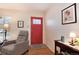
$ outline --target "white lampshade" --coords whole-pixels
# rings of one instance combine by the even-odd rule
[[[4,29],[8,30],[7,29],[9,28],[9,24],[4,24]]]
[[[70,37],[74,38],[75,36],[76,38],[76,34],[72,32],[70,32]]]

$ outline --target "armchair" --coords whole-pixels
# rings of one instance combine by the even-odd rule
[[[11,45],[10,41],[9,44],[5,45],[1,48],[1,53],[4,55],[19,55],[25,53],[29,48],[28,33],[28,31],[20,31],[20,32],[18,36],[16,42],[15,40],[13,44],[13,41]]]

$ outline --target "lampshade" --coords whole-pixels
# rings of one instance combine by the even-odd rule
[[[76,38],[76,34],[72,32],[70,32],[70,37],[74,38],[75,36]]]
[[[4,29],[7,30],[9,29],[9,24],[4,24]]]

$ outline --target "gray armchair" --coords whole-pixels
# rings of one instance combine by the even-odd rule
[[[29,48],[28,33],[28,31],[20,31],[19,35],[18,36],[16,41],[14,43],[13,41],[11,45],[11,43],[4,45],[1,49],[1,53],[4,55],[19,55],[25,53]]]

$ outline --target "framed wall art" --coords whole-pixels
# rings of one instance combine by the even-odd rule
[[[62,15],[62,23],[63,25],[66,24],[76,23],[77,21],[76,8],[76,3],[75,3],[71,5],[61,11]]]
[[[17,24],[18,28],[23,28],[24,26],[24,21],[18,21]]]

